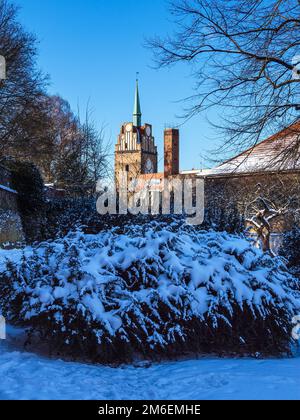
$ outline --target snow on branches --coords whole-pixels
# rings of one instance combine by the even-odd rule
[[[106,362],[130,361],[137,356],[145,358],[172,357],[192,352],[196,353],[217,352],[221,354],[256,354],[279,354],[289,351],[291,323],[292,318],[299,308],[299,294],[297,282],[289,273],[280,258],[273,258],[252,247],[248,241],[237,236],[222,233],[198,231],[194,228],[180,223],[166,224],[154,222],[139,226],[127,226],[120,231],[116,228],[96,235],[85,235],[80,232],[70,234],[63,239],[42,244],[25,252],[19,262],[8,261],[6,271],[0,275],[1,283],[0,301],[7,317],[16,323],[29,326],[56,350],[64,354]]]

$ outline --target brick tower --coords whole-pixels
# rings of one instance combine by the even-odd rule
[[[158,154],[152,130],[152,125],[148,124],[142,125],[142,115],[140,101],[138,81],[137,79],[136,86],[135,99],[133,117],[133,122],[123,123],[115,149],[115,176],[117,180],[120,173],[127,173],[128,182],[132,181],[143,174],[152,174],[157,173],[158,159]]]
[[[179,174],[179,129],[166,129],[164,132],[164,173],[166,178],[170,176],[177,175]]]

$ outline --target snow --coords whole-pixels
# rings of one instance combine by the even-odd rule
[[[7,260],[17,263],[21,260],[22,255],[23,251],[26,256],[30,256],[32,253],[32,249],[31,247],[27,247],[24,249],[17,249],[5,250],[0,248],[0,273],[4,271],[6,267],[6,264]]]
[[[211,358],[195,360],[189,360],[158,364],[153,364],[148,368],[129,366],[114,368],[55,360],[24,352],[16,337],[16,330],[8,328],[8,340],[0,342],[0,399],[43,400],[47,399],[54,400],[64,399],[73,400],[141,400],[145,399],[154,400],[174,400],[178,399],[205,400],[220,399],[224,400],[237,399],[288,399],[300,400],[300,356],[293,359],[264,360],[242,359],[215,359]]]
[[[238,236],[210,231],[197,231],[186,225],[177,227],[174,231],[169,227],[150,223],[145,226],[131,226],[121,231],[115,230],[102,232],[97,235],[86,235],[79,231],[71,233],[62,239],[25,249],[24,255],[19,251],[0,251],[0,273],[5,270],[4,259],[12,259],[17,267],[5,274],[13,280],[10,292],[6,289],[2,305],[3,311],[12,319],[20,318],[34,324],[37,331],[43,330],[43,318],[51,320],[51,329],[67,348],[73,343],[66,339],[78,334],[84,341],[94,339],[100,345],[107,344],[113,348],[118,342],[119,358],[127,352],[119,346],[128,344],[133,330],[138,340],[139,352],[163,351],[176,340],[183,342],[189,334],[188,325],[193,318],[203,323],[208,322],[211,328],[218,330],[226,323],[229,331],[236,305],[242,310],[249,308],[255,319],[270,319],[275,316],[275,322],[286,332],[288,327],[281,320],[290,319],[300,311],[299,291],[293,288],[293,280],[280,258],[271,258],[252,246],[250,242]],[[75,325],[65,320],[83,317],[85,327]],[[251,340],[245,331],[239,338],[246,346]],[[13,315],[11,299],[18,301],[20,305]],[[165,313],[161,308],[165,305],[168,309],[168,321],[164,320]],[[279,316],[274,308],[281,308],[286,315]],[[148,340],[141,339],[146,333]]]
[[[279,170],[299,170],[299,166],[300,162],[298,156],[295,160],[295,154],[294,152],[297,148],[299,127],[292,129],[292,126],[287,129],[290,133],[282,132],[265,140],[227,161],[223,163],[213,170],[214,174],[226,174],[234,172],[239,173],[263,172]]]
[[[0,185],[0,189],[4,190],[8,192],[15,193],[13,194],[18,194],[17,191],[14,190],[8,187],[1,184]]]
[[[67,244],[68,248],[74,247],[79,253],[79,260],[85,277],[80,289],[90,288],[93,282],[98,287],[111,280],[119,278],[116,273],[117,267],[125,271],[136,261],[147,263],[146,259],[151,258],[164,269],[158,278],[158,289],[161,296],[169,297],[178,294],[178,284],[171,279],[180,279],[188,269],[190,273],[191,280],[188,286],[190,292],[195,293],[200,286],[199,292],[204,292],[207,287],[213,287],[216,293],[226,293],[228,289],[233,288],[237,302],[241,304],[245,301],[260,306],[263,297],[267,299],[272,298],[267,292],[267,288],[281,300],[291,301],[296,303],[292,296],[288,296],[283,282],[287,277],[285,273],[280,271],[274,274],[275,263],[264,256],[265,266],[261,261],[262,253],[250,246],[249,242],[236,236],[212,232],[203,232],[196,235],[184,232],[178,234],[166,230],[158,232],[150,228],[143,237],[142,233],[137,230],[127,235],[119,235],[112,232],[107,232],[96,235],[71,234],[64,239],[51,243],[41,244],[35,251],[39,256],[39,262],[44,267],[46,263],[46,251],[52,250],[50,263],[61,283],[59,287],[50,284],[42,285],[34,281],[36,297],[44,304],[50,304],[59,297],[64,298],[70,297],[78,299],[77,288],[66,281],[69,269],[68,263],[70,256],[63,248],[63,244]],[[91,299],[89,295],[83,299],[85,304],[97,318],[102,317],[104,312],[103,306],[98,296],[93,295]],[[0,272],[4,270],[5,258],[17,262],[21,256],[21,251],[17,250],[11,251],[0,251]],[[263,296],[260,289],[253,290],[249,283],[256,280],[264,289]],[[24,253],[29,259],[33,251],[28,247]],[[143,290],[143,298],[148,299],[151,287],[148,294]],[[164,250],[164,256],[160,261],[157,256],[161,254]],[[237,260],[237,255],[243,259],[242,263]],[[63,255],[65,256],[59,264],[57,262]],[[199,310],[201,316],[204,310]],[[197,298],[195,303],[200,303]]]
[[[155,258],[159,272],[159,278],[156,286],[160,296],[171,305],[170,297],[177,301],[183,292],[182,285],[179,281],[187,267],[191,274],[187,289],[193,296],[190,310],[202,316],[214,304],[210,291],[212,287],[222,300],[231,305],[226,295],[232,289],[236,301],[264,311],[263,298],[268,302],[282,303],[292,309],[300,307],[298,297],[289,295],[290,290],[286,284],[286,274],[279,259],[272,259],[253,248],[247,241],[236,236],[212,232],[200,232],[196,235],[183,231],[179,235],[167,230],[158,231],[140,228],[128,235],[112,231],[94,235],[71,234],[67,237],[49,244],[42,244],[34,249],[29,247],[22,250],[0,250],[0,273],[4,270],[6,258],[20,265],[23,252],[27,259],[35,252],[42,264],[48,260],[50,275],[55,272],[60,284],[35,280],[32,297],[34,306],[29,305],[27,314],[28,320],[33,316],[38,304],[39,311],[44,311],[54,300],[61,299],[63,308],[78,290],[65,280],[69,273],[69,267],[66,261],[70,259],[72,248],[76,248],[79,254],[80,270],[84,277],[80,282],[80,296],[75,296],[82,307],[103,324],[111,336],[121,327],[123,314],[133,298],[136,303],[148,301],[152,292],[151,288],[141,288],[131,293],[124,293],[119,287],[119,306],[116,312],[105,310],[106,301],[99,292],[105,284],[116,278],[118,269],[127,270],[134,261],[142,261],[146,264],[149,257]],[[23,331],[8,327],[7,340],[0,341],[0,400],[18,399],[121,400],[159,400],[264,399],[300,399],[300,354],[293,358],[272,359],[204,358],[151,364],[147,367],[129,365],[116,368],[51,359],[41,355],[25,352],[23,345]],[[166,337],[159,334],[159,330],[148,336],[149,343],[157,343]],[[61,321],[62,312],[57,311],[57,323]]]

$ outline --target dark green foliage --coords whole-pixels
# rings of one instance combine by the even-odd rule
[[[0,277],[0,297],[3,313],[11,322],[31,328],[32,334],[38,335],[52,353],[79,359],[108,363],[130,362],[138,357],[156,360],[183,356],[190,354],[247,355],[276,356],[290,353],[292,318],[296,312],[296,300],[298,293],[295,279],[290,276],[280,258],[272,258],[251,247],[247,242],[236,236],[212,232],[199,232],[179,221],[168,222],[157,222],[136,226],[122,226],[95,236],[88,236],[81,233],[72,234],[61,240],[34,248],[32,256],[24,256],[20,264],[8,263],[7,270]]]
[[[300,280],[300,230],[299,226],[295,226],[292,230],[284,234],[284,238],[282,246],[280,250],[280,254],[286,258],[288,262],[288,266],[294,275],[296,275]]]
[[[29,162],[15,162],[10,164],[10,166],[12,173],[12,183],[13,187],[18,193],[18,199],[20,211],[25,215],[30,215],[34,212],[43,210],[45,205],[44,186],[43,180],[41,175],[39,171],[35,165]]]
[[[134,216],[130,214],[124,215],[98,215],[96,207],[96,199],[90,198],[67,198],[48,201],[46,210],[47,226],[45,233],[44,240],[60,237],[64,237],[68,233],[80,228],[86,233],[96,234],[102,231],[118,227],[122,228],[126,225],[133,223],[137,225],[142,225],[152,221],[172,223],[174,221],[182,221],[186,217],[182,215],[144,215]],[[214,208],[210,208],[206,210],[204,223],[196,229],[205,230],[213,229],[220,232],[225,231],[229,233],[241,233],[245,231],[245,224],[244,219],[235,206],[231,205],[224,209],[219,207]]]
[[[43,232],[45,227],[45,204],[44,185],[42,177],[39,171],[35,165],[29,162],[9,161],[5,165],[10,169],[12,176],[12,186],[18,193],[18,207],[20,212],[23,228],[25,235],[26,241],[30,243],[41,240],[43,236]]]
[[[47,203],[46,210],[47,227],[45,231],[44,240],[60,238],[77,229],[81,229],[85,233],[92,234],[96,234],[104,230],[109,230],[117,227],[121,229],[127,225],[133,224],[140,225],[146,224],[150,221],[167,222],[171,223],[175,220],[183,220],[182,216],[165,215],[147,216],[142,215],[134,216],[130,214],[124,215],[101,215],[97,213],[96,203],[96,199],[90,198],[75,199],[68,198],[52,200]]]
[[[215,230],[220,232],[225,231],[229,233],[243,233],[245,230],[245,220],[243,216],[234,204],[235,203],[229,203],[226,207],[219,205],[216,202],[215,205],[207,208],[205,214],[205,218],[203,227],[207,228],[211,228]]]

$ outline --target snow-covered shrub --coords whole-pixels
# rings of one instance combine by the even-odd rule
[[[172,357],[190,353],[249,354],[278,355],[289,351],[291,340],[292,318],[299,309],[299,296],[294,279],[288,272],[280,258],[272,258],[251,247],[250,243],[240,237],[223,233],[196,231],[193,227],[176,223],[166,224],[154,223],[117,229],[94,235],[85,235],[79,232],[70,234],[64,239],[42,244],[30,254],[26,253],[19,263],[8,262],[7,270],[1,277],[0,299],[4,313],[12,321],[32,327],[52,349],[62,354],[91,359],[106,363],[130,361],[137,357],[148,358]]]
[[[291,231],[285,233],[283,243],[280,250],[280,254],[286,258],[288,262],[288,266],[291,272],[300,279],[300,228],[296,225]]]
[[[246,229],[245,223],[245,219],[234,203],[229,202],[223,206],[219,204],[212,203],[206,208],[205,215],[204,224],[203,226],[207,229],[211,228],[217,231],[222,232],[224,231],[228,233],[239,234],[244,233]]]
[[[45,230],[44,240],[52,240],[66,236],[69,233],[79,229],[88,234],[94,234],[117,227],[122,228],[129,224],[144,224],[151,220],[170,223],[175,219],[182,218],[178,216],[158,215],[149,216],[139,215],[138,216],[129,214],[125,215],[100,215],[97,211],[95,198],[64,198],[60,199],[51,200],[47,202],[46,211],[47,226]]]
[[[45,240],[54,239],[66,236],[71,231],[73,231],[80,227],[91,225],[97,226],[100,221],[100,216],[97,212],[96,207],[96,200],[87,198],[64,198],[60,199],[54,199],[48,200],[46,208],[47,227],[45,231]]]

